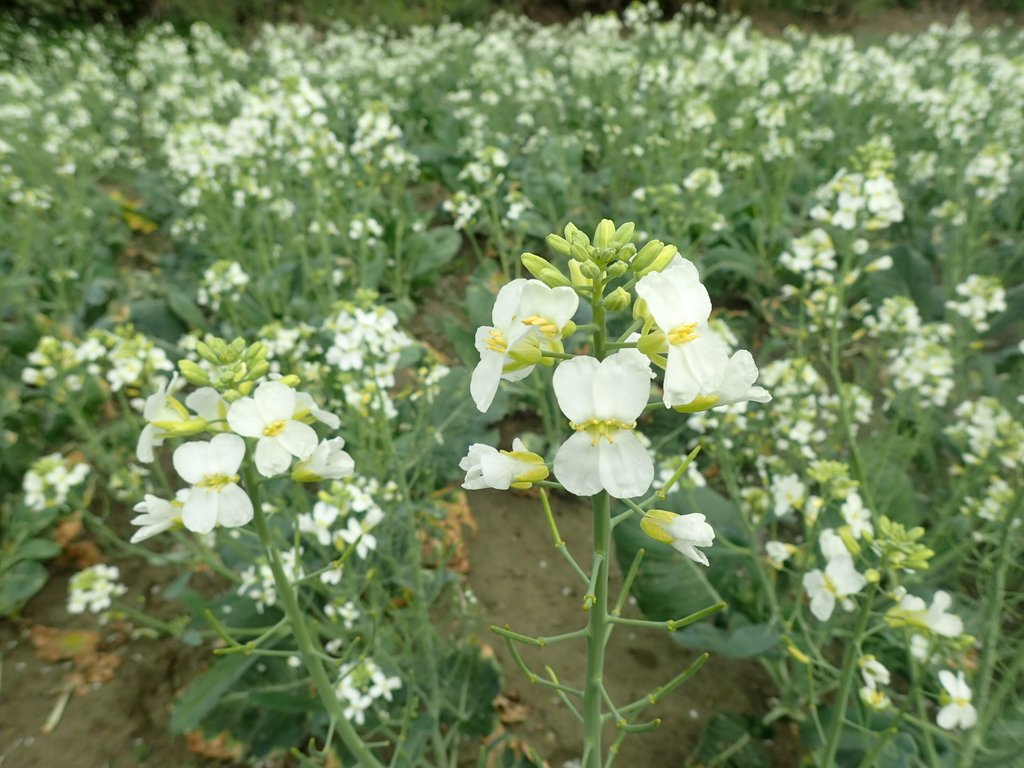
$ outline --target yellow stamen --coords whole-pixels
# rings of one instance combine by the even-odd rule
[[[484,341],[485,346],[491,351],[499,353],[505,353],[507,349],[507,343],[503,332],[498,329],[492,328],[488,336]]]
[[[206,488],[210,488],[218,492],[222,491],[225,486],[232,483],[237,483],[240,479],[240,475],[229,475],[220,474],[204,476],[201,481],[196,484],[197,487]]]
[[[584,431],[592,436],[592,446],[597,446],[602,438],[607,440],[609,444],[613,444],[613,435],[619,430],[631,430],[636,428],[636,421],[628,424],[615,419],[601,419],[593,418],[584,422],[578,423],[570,422],[570,427],[576,431]]]
[[[547,319],[536,315],[521,320],[526,325],[537,326],[542,333],[553,336],[560,335],[560,330],[554,323]]]
[[[680,345],[688,343],[698,338],[699,335],[695,333],[697,323],[687,323],[678,326],[665,334],[670,345]]]
[[[263,430],[263,435],[269,437],[275,437],[281,434],[285,430],[286,424],[286,420],[278,420],[267,425]]]

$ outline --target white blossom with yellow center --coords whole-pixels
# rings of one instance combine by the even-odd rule
[[[663,400],[666,406],[688,411],[698,411],[713,407],[745,401],[767,402],[772,398],[764,388],[753,386],[758,376],[758,370],[749,351],[739,350],[730,356],[728,344],[706,324],[711,312],[711,302],[707,290],[700,281],[697,269],[691,261],[678,257],[665,271],[649,273],[637,283],[636,292],[645,302],[651,318],[664,335],[667,346]]]
[[[245,442],[235,434],[222,433],[215,436],[209,441],[195,441],[178,446],[173,455],[174,468],[185,481],[192,484],[181,510],[181,519],[186,529],[199,533],[208,533],[217,525],[233,527],[244,525],[252,519],[254,512],[252,501],[238,483],[240,479],[238,471],[245,454]]]
[[[578,496],[589,496],[604,490],[616,498],[633,498],[647,491],[654,477],[653,460],[635,434],[636,421],[646,406],[650,392],[650,371],[645,358],[634,350],[623,350],[601,361],[589,356],[578,357],[559,364],[554,373],[553,382],[559,406],[575,431],[560,447],[554,459],[554,473],[566,490]]]
[[[481,412],[486,412],[492,403],[501,380],[518,381],[528,376],[540,358],[540,350],[561,351],[561,332],[575,314],[579,300],[574,290],[568,287],[550,288],[538,280],[517,279],[503,286],[496,298],[492,313],[492,326],[482,326],[476,332],[476,347],[481,357],[472,375],[470,390],[475,403]]]
[[[232,404],[227,414],[227,421],[232,430],[240,435],[258,438],[255,454],[256,469],[265,477],[272,477],[289,469],[293,455],[301,460],[309,458],[318,446],[318,439],[315,431],[308,425],[295,419],[299,405],[295,391],[282,382],[270,381],[262,384],[257,388],[252,398],[242,398]]]

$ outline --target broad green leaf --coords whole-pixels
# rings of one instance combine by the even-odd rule
[[[259,657],[252,654],[234,654],[218,658],[209,669],[192,683],[174,705],[170,723],[170,730],[174,733],[184,733],[198,727],[203,717],[215,707],[221,698]]]
[[[779,631],[769,624],[755,624],[737,627],[733,629],[721,629],[708,622],[695,624],[671,635],[674,640],[685,647],[709,651],[734,658],[751,658],[767,653],[776,647],[779,639]]]
[[[712,717],[705,726],[694,755],[695,759],[702,765],[714,764],[720,768],[767,768],[772,764],[759,744],[760,739],[752,735],[751,731],[755,729],[755,723],[745,721],[740,716],[729,713],[718,713]]]
[[[61,550],[60,546],[50,539],[34,538],[23,542],[16,547],[15,560],[47,560],[57,556]]]
[[[37,561],[33,560],[24,560],[15,565],[0,576],[0,615],[9,615],[17,611],[24,603],[41,589],[48,579],[48,570]]]
[[[411,263],[410,273],[413,278],[421,278],[439,270],[456,256],[462,243],[462,237],[458,231],[450,227],[438,227],[418,234],[410,238],[407,252]]]
[[[168,305],[172,312],[192,329],[206,329],[206,322],[204,316],[190,296],[182,291],[175,289],[168,289],[167,294]]]

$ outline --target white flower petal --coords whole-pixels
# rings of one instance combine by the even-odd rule
[[[193,484],[200,482],[206,476],[210,460],[210,443],[206,441],[194,441],[180,445],[174,452],[172,461],[176,472],[187,482]]]
[[[143,463],[152,463],[155,459],[153,447],[163,442],[156,439],[156,427],[152,424],[147,424],[141,432],[137,443],[136,452],[137,460]]]
[[[277,439],[264,437],[258,441],[255,452],[255,461],[257,469],[263,477],[273,477],[286,471],[291,466],[292,455]]]
[[[227,422],[231,429],[238,434],[248,437],[260,437],[267,422],[261,413],[255,401],[251,398],[242,398],[231,404],[227,414]]]
[[[631,498],[641,495],[649,489],[654,476],[654,465],[651,457],[632,431],[620,430],[615,435],[611,444],[603,440],[597,446],[600,482],[606,491],[615,498]]]
[[[502,375],[502,368],[504,364],[504,358],[502,354],[488,350],[481,353],[481,359],[475,368],[471,377],[470,388],[471,395],[477,408],[481,413],[485,413],[490,407],[497,391]]]
[[[637,366],[637,357],[615,353],[601,362],[593,377],[591,387],[593,395],[594,410],[589,416],[601,419],[615,419],[626,424],[634,423],[648,403],[651,386],[648,365]]]
[[[246,524],[251,521],[254,515],[254,510],[252,502],[245,491],[238,484],[230,483],[223,488],[219,494],[219,502],[217,510],[217,522],[224,527],[238,527]]]
[[[566,286],[551,288],[538,280],[529,280],[522,290],[518,315],[521,319],[536,316],[547,319],[560,329],[574,316],[579,304],[579,298],[574,289]]]
[[[284,429],[276,438],[279,443],[294,456],[300,459],[308,458],[317,447],[319,443],[317,435],[314,429],[308,425],[297,421],[290,420],[285,423]]]
[[[518,313],[522,293],[528,281],[522,277],[508,283],[501,288],[496,298],[492,313],[492,322],[497,329],[507,329]]]
[[[202,387],[189,394],[184,403],[201,418],[210,421],[217,420],[224,417],[221,409],[225,404],[218,392],[212,387]]]
[[[596,494],[603,489],[600,477],[600,461],[598,449],[591,444],[591,437],[584,432],[576,432],[566,440],[558,450],[554,460],[554,473],[559,482],[571,493],[578,496],[588,496]]]
[[[216,523],[218,514],[219,496],[217,492],[211,489],[197,487],[192,489],[182,509],[182,522],[186,529],[194,532],[203,534],[212,531]]]
[[[593,397],[593,379],[601,364],[595,358],[588,356],[580,356],[557,364],[553,377],[553,383],[559,406],[565,416],[572,422],[583,423],[596,415]]]
[[[253,397],[265,424],[281,420],[290,419],[296,410],[296,402],[295,391],[290,387],[280,382],[274,381],[262,383],[256,390]]]
[[[644,299],[652,316],[660,329],[668,333],[680,325],[706,322],[711,313],[711,302],[707,290],[700,282],[696,267],[688,260],[682,258],[680,262],[661,272],[652,272],[641,279],[636,286],[637,294]]]
[[[245,443],[243,439],[234,434],[222,433],[213,437],[209,443],[210,447],[206,474],[215,474],[232,475],[236,474],[245,455]]]

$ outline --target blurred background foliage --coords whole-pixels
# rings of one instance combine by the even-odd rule
[[[302,22],[323,25],[339,20],[357,25],[382,23],[399,31],[421,24],[433,24],[444,18],[467,24],[484,21],[498,11],[522,13],[542,22],[561,22],[584,13],[621,12],[632,0],[398,0],[6,0],[0,4],[0,14],[16,22],[62,27],[114,21],[129,27],[150,22],[168,22],[183,28],[196,21],[204,21],[223,34],[244,35],[265,23]],[[946,17],[963,10],[979,13],[1024,13],[1024,0],[704,0],[704,4],[721,11],[736,11],[757,16],[766,13],[776,15],[779,22],[842,24],[871,19],[892,10]],[[660,0],[663,13],[669,17],[691,3],[686,0]]]

